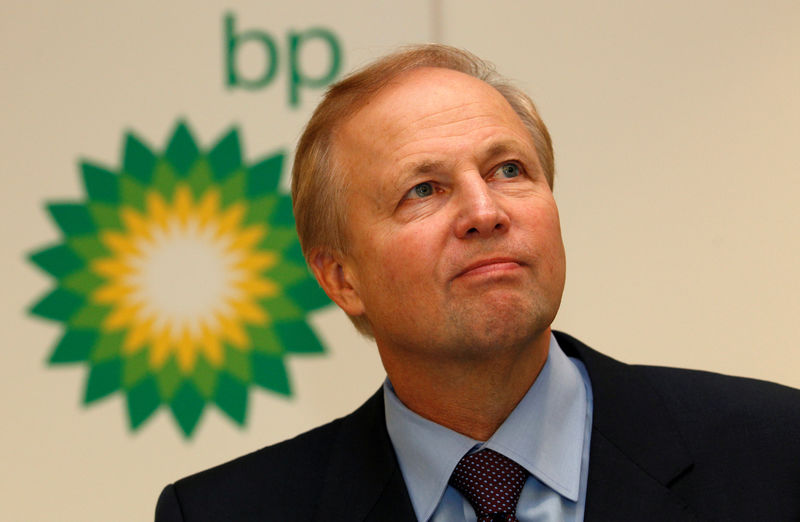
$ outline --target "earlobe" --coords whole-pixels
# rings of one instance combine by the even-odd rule
[[[320,249],[313,251],[310,257],[310,267],[321,287],[332,300],[349,315],[358,316],[364,314],[364,307],[354,283],[352,275],[342,261],[342,256],[327,250]]]

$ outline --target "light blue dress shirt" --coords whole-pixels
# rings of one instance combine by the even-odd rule
[[[424,522],[476,522],[476,516],[471,504],[447,482],[456,465],[465,454],[487,448],[503,454],[524,467],[530,474],[523,488],[515,513],[520,522],[540,522],[549,521],[582,522],[586,497],[593,401],[590,382],[584,366],[579,360],[567,357],[551,334],[548,357],[537,379],[517,406],[487,442],[477,441],[426,419],[408,409],[397,397],[387,378],[383,388],[387,427],[417,518]]]

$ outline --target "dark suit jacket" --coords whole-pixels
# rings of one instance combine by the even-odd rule
[[[562,333],[555,334],[566,355],[580,358],[586,365],[593,389],[594,405],[585,521],[666,521],[705,520],[736,521],[800,521],[800,391],[773,384],[703,372],[623,364],[603,355]],[[354,413],[302,435],[176,482],[163,490],[157,506],[156,521],[383,521],[416,521],[385,425],[382,395],[379,391]]]

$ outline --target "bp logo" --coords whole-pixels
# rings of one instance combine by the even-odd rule
[[[251,165],[244,162],[237,130],[231,130],[206,151],[198,145],[186,123],[178,123],[162,154],[132,134],[126,136],[119,170],[110,170],[85,161],[81,166],[86,198],[77,202],[51,202],[45,207],[63,235],[59,244],[34,252],[29,259],[54,278],[54,288],[31,308],[31,314],[63,324],[63,333],[51,353],[49,364],[84,364],[88,370],[83,400],[86,405],[118,392],[125,396],[130,427],[135,431],[162,406],[168,407],[185,437],[191,436],[207,404],[213,404],[239,425],[245,423],[249,389],[254,385],[288,397],[292,391],[284,360],[288,354],[320,354],[324,348],[306,322],[307,313],[330,302],[306,269],[294,228],[290,198],[278,190],[285,157],[281,152]]]

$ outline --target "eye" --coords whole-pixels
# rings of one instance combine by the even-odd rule
[[[431,182],[423,182],[415,186],[407,193],[406,198],[409,199],[424,198],[433,195],[435,190]]]
[[[493,177],[507,178],[505,179],[516,177],[520,175],[520,167],[515,163],[504,163],[493,172]]]

